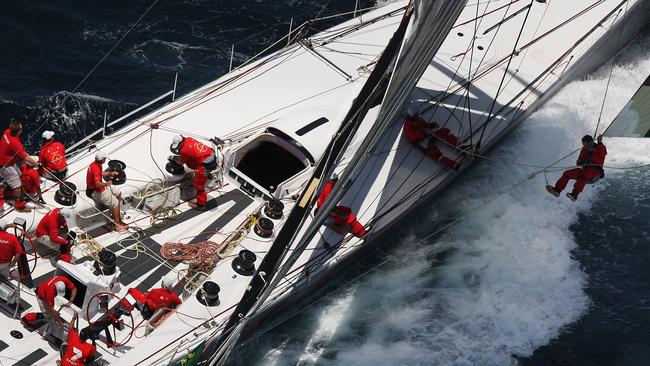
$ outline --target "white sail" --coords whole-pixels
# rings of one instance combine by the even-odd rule
[[[616,117],[603,135],[609,137],[650,137],[650,74],[630,100]]]

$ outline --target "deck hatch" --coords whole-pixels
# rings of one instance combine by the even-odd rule
[[[329,121],[327,118],[323,117],[320,118],[304,126],[296,131],[295,130],[296,135],[301,136],[302,136],[311,131],[324,124],[328,123]]]

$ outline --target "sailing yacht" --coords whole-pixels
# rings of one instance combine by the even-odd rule
[[[76,329],[88,329],[97,348],[95,364],[156,365],[223,364],[239,342],[293,314],[303,297],[315,295],[337,266],[345,265],[416,205],[429,202],[460,174],[471,171],[472,156],[481,156],[565,84],[606,62],[643,27],[650,5],[649,0],[495,1],[396,1],[314,34],[309,21],[289,34],[282,49],[249,62],[214,81],[177,99],[173,90],[145,106],[167,103],[142,115],[135,113],[114,121],[68,149],[68,173],[65,180],[42,180],[44,204],[32,203],[32,213],[20,213],[6,206],[3,219],[16,224],[15,232],[27,254],[8,279],[0,278],[0,361],[18,365],[52,365],[60,358],[59,346],[66,338],[65,329],[50,321],[35,329],[27,329],[20,320],[26,313],[39,311],[36,288],[55,275],[67,277],[78,290],[73,303],[65,307],[70,294],[55,298],[55,308],[66,323],[79,313]],[[192,183],[194,171],[172,162],[170,145],[177,134],[195,139],[214,149],[217,165],[207,181],[208,200],[205,210],[194,210],[185,203],[196,195]],[[120,173],[111,188],[121,191],[122,220],[130,226],[127,232],[113,231],[111,213],[84,195],[86,171],[99,151],[109,156],[109,168]],[[458,171],[430,158],[423,147],[405,140],[402,131],[407,107],[450,131],[461,140],[463,149],[433,140],[444,155],[460,164]],[[60,207],[70,208],[71,262],[59,260],[32,240],[34,229],[50,210]],[[183,304],[143,317],[129,288],[145,292],[159,287],[162,279],[179,295]],[[364,227],[365,235],[358,235],[332,221],[333,211],[344,206]],[[317,208],[317,200],[335,174],[339,178]]]

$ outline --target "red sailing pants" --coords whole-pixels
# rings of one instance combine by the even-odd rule
[[[565,188],[571,178],[577,182],[574,185],[573,192],[577,194],[583,191],[585,184],[595,177],[601,176],[601,174],[598,170],[588,167],[582,168],[578,167],[570,170],[566,170],[558,180],[555,185],[555,191],[560,192]]]
[[[435,139],[429,143],[429,144],[426,150],[427,155],[429,155],[433,160],[437,161],[450,168],[456,169],[456,162],[450,159],[443,155],[439,148],[435,144]],[[458,146],[459,142],[456,136],[447,128],[441,128],[432,133],[435,137],[449,144],[454,147]]]
[[[201,164],[196,170],[193,182],[194,187],[197,191],[196,198],[196,204],[199,206],[205,207],[207,203],[207,194],[205,190],[205,184],[207,181],[207,173],[206,168]]]

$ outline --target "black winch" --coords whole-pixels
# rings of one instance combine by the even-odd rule
[[[219,295],[220,289],[219,285],[211,281],[207,281],[203,283],[201,290],[197,291],[196,297],[198,301],[202,304],[206,306],[215,306],[219,305]]]
[[[268,201],[264,209],[264,213],[270,218],[276,220],[282,218],[283,214],[284,205],[280,200],[276,199],[271,199],[273,200]]]
[[[259,236],[263,238],[267,238],[271,237],[273,233],[274,223],[270,219],[265,217],[260,217],[258,221],[254,227],[254,232]]]
[[[76,202],[77,197],[76,194],[76,185],[72,183],[68,182],[63,182],[59,185],[59,189],[55,193],[54,198],[56,202],[64,206],[73,206]]]
[[[95,269],[94,274],[97,275],[111,275],[115,273],[116,269],[116,255],[112,252],[106,249],[102,249],[98,254],[98,261],[95,261],[94,266]]]
[[[119,160],[110,160],[107,164],[109,168],[105,171],[112,172],[118,172],[117,176],[109,177],[105,177],[111,180],[114,185],[120,185],[126,183],[126,173],[125,175],[126,164]]]
[[[244,276],[249,276],[253,274],[255,270],[254,263],[256,259],[256,255],[252,251],[248,250],[241,250],[238,255],[231,263],[233,270],[237,273]]]
[[[181,175],[185,174],[185,169],[183,165],[179,164],[175,161],[176,156],[170,156],[166,165],[165,166],[165,170],[169,173],[173,175]]]

